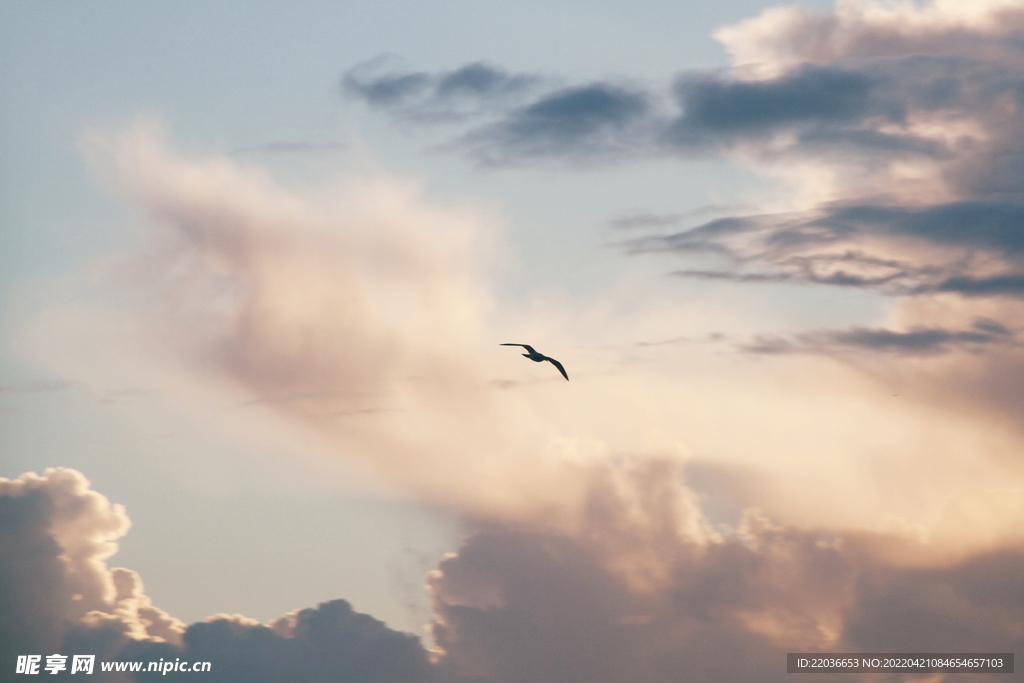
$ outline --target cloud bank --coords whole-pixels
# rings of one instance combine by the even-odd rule
[[[1023,555],[1020,547],[981,554],[947,566],[917,565],[915,555],[928,550],[903,535],[848,532],[838,534],[778,525],[751,512],[733,532],[716,534],[702,527],[678,482],[661,466],[648,464],[624,476],[629,483],[617,490],[595,486],[592,513],[577,536],[522,529],[488,529],[469,538],[456,556],[445,560],[430,581],[438,614],[433,634],[446,653],[443,663],[463,675],[496,681],[560,681],[787,680],[783,663],[786,651],[921,651],[1011,649],[1019,646],[1024,605],[1018,599]],[[868,676],[843,673],[843,680],[870,680]]]
[[[676,463],[643,458],[581,472],[587,483],[587,513],[573,531],[544,524],[485,521],[428,578],[436,616],[430,627],[439,649],[429,653],[414,636],[394,631],[339,599],[287,614],[265,626],[239,615],[216,615],[187,627],[150,605],[134,572],[105,568],[111,541],[127,530],[126,514],[97,493],[72,469],[0,481],[4,534],[20,543],[15,553],[5,552],[2,576],[5,671],[12,671],[14,655],[31,653],[98,654],[98,661],[211,661],[210,681],[378,682],[559,681],[785,680],[786,651],[1014,651],[1024,644],[1024,544],[1002,548],[935,565],[928,545],[907,532],[834,531],[775,524],[751,510],[734,530],[715,530],[704,518]],[[186,680],[194,673],[139,674],[135,680]],[[844,674],[844,680],[872,680],[868,675]]]

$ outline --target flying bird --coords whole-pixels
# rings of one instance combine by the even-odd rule
[[[569,380],[567,373],[561,363],[555,359],[544,355],[538,352],[530,346],[525,344],[503,343],[499,345],[510,346],[521,346],[529,352],[522,355],[536,362],[548,361],[553,364],[567,381]]]

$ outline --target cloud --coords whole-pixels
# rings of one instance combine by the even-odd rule
[[[715,72],[681,72],[667,90],[601,81],[575,86],[545,86],[527,105],[496,105],[497,119],[470,124],[447,145],[488,166],[539,162],[604,163],[654,156],[727,155],[788,179],[794,190],[793,212],[724,218],[678,231],[626,243],[631,251],[717,252],[734,260],[730,267],[718,270],[700,267],[681,270],[688,276],[752,282],[802,282],[874,289],[890,294],[958,293],[970,297],[1020,296],[1020,229],[1024,170],[1024,85],[1018,35],[1024,23],[1024,12],[1015,2],[973,2],[969,11],[957,3],[937,1],[899,7],[847,1],[826,12],[778,7],[716,33],[735,58],[732,68]],[[645,226],[659,230],[675,222],[656,221]]]
[[[719,29],[714,36],[732,56],[735,65],[754,78],[773,78],[806,64],[828,64],[844,58],[867,58],[917,54],[948,54],[1011,62],[1021,59],[1013,37],[1021,25],[1020,6],[1013,0],[985,0],[967,5],[950,0],[935,0],[911,5],[856,2],[837,3],[829,12],[812,11],[795,5],[767,8],[759,15]]]
[[[92,346],[86,360],[70,361],[82,348],[63,348],[54,353],[76,372],[85,367],[123,373],[127,356],[105,354],[103,347],[139,348],[135,377],[147,376],[196,409],[192,419],[236,422],[238,431],[250,432],[253,418],[291,450],[298,439],[314,441],[327,460],[344,460],[394,492],[462,510],[534,514],[553,500],[571,498],[574,487],[544,450],[551,439],[543,409],[522,394],[502,399],[492,389],[494,361],[508,358],[488,324],[491,308],[489,274],[500,238],[493,222],[473,210],[432,206],[421,198],[416,185],[377,175],[338,178],[327,190],[299,190],[283,187],[258,168],[223,157],[192,161],[173,153],[153,125],[143,124],[126,133],[94,136],[89,142],[90,156],[113,191],[138,210],[151,239],[148,253],[131,257],[106,272],[108,292],[119,311],[83,305],[80,317],[53,316],[36,334],[50,340],[85,334],[109,335]],[[223,405],[240,406],[237,418],[224,418]]]
[[[348,89],[373,105],[409,119],[412,112],[421,117],[445,99],[440,86],[464,72],[478,73],[472,93],[477,106],[486,102],[491,120],[480,124],[461,117],[467,127],[446,146],[488,165],[513,165],[540,161],[615,162],[651,156],[733,154],[762,163],[829,159],[843,186],[855,180],[862,191],[904,196],[920,190],[919,173],[907,175],[908,167],[928,168],[945,177],[946,189],[1019,191],[1020,144],[1020,56],[1011,46],[1022,21],[1020,7],[1005,3],[980,3],[969,21],[954,3],[931,2],[899,12],[874,8],[868,3],[849,2],[823,13],[779,7],[716,34],[736,57],[732,69],[710,72],[681,72],[670,87],[626,85],[608,80],[566,87],[553,79],[534,79],[534,93],[509,86],[513,79],[500,69],[473,63],[451,73],[397,72],[371,80],[347,76]],[[510,89],[532,98],[525,104],[505,96]]]
[[[362,99],[373,108],[387,112],[400,122],[423,125],[443,123],[460,125],[462,129],[438,149],[462,152],[484,167],[530,164],[551,159],[566,159],[573,163],[604,162],[635,155],[638,148],[653,147],[657,131],[664,127],[656,95],[631,84],[600,81],[572,86],[558,85],[557,80],[526,74],[511,74],[500,68],[478,62],[435,74],[423,72],[393,71],[377,74],[388,60],[376,59],[349,70],[343,78],[343,91]]]
[[[952,276],[938,283],[935,287],[935,291],[942,292],[953,292],[969,296],[994,296],[1003,295],[1019,297],[1024,293],[1024,274],[1012,273],[1014,274],[999,275],[987,277],[976,277],[960,275]]]
[[[798,197],[794,212],[737,216],[628,242],[629,250],[722,253],[732,262],[723,269],[687,268],[680,275],[750,282],[800,282],[870,289],[897,295],[955,293],[975,297],[1019,296],[1022,201],[1019,167],[1023,158],[1020,53],[1011,47],[1024,20],[1024,13],[1015,3],[977,3],[969,12],[956,3],[932,2],[900,8],[851,1],[822,14],[795,8],[775,8],[717,33],[736,58],[731,72],[713,78],[681,75],[675,87],[682,111],[665,138],[682,148],[710,148],[748,160],[763,170],[787,175]]]
[[[916,326],[906,331],[897,331],[881,328],[855,327],[843,330],[822,330],[800,333],[793,341],[777,337],[762,337],[744,347],[748,351],[763,353],[800,352],[832,352],[859,349],[870,351],[894,353],[900,355],[927,355],[959,350],[977,353],[983,352],[989,344],[1014,344],[1014,334],[1000,323],[983,318],[975,321],[970,330],[950,330],[941,328]]]
[[[1017,595],[1024,558],[1021,547],[984,553],[937,567],[917,564],[928,554],[927,546],[909,535],[848,530],[844,533],[777,525],[749,510],[737,528],[715,534],[703,524],[690,493],[667,464],[650,461],[613,473],[595,473],[590,510],[575,533],[509,526],[487,526],[468,538],[457,554],[444,560],[430,580],[438,616],[433,635],[446,654],[439,664],[456,674],[497,682],[784,680],[786,651],[1015,651],[1021,643],[1024,602],[999,596]],[[843,674],[850,680],[870,680],[870,676]]]
[[[488,114],[497,108],[513,105],[539,82],[539,78],[530,74],[512,74],[501,68],[482,62],[473,62],[454,70],[432,74],[399,70],[392,59],[380,57],[350,68],[341,79],[342,91],[351,96],[363,99],[372,107],[385,110],[401,119],[419,123],[449,123],[462,121]]]
[[[748,282],[774,282],[787,281],[878,289],[891,294],[916,295],[934,292],[954,292],[975,296],[1019,296],[1019,281],[1024,265],[1020,256],[1022,205],[1016,202],[962,201],[919,208],[879,205],[830,206],[805,214],[764,215],[718,219],[681,232],[635,238],[624,243],[633,252],[717,253],[727,256],[737,265],[770,268],[770,272],[752,272],[741,267],[719,271],[692,269],[676,271],[680,276]],[[998,268],[998,274],[979,275]]]
[[[913,528],[843,530],[778,524],[749,508],[735,526],[710,525],[679,464],[653,455],[579,466],[577,476],[586,484],[585,507],[572,525],[475,518],[471,535],[427,578],[435,612],[431,629],[439,649],[430,654],[415,636],[395,631],[340,598],[289,613],[266,625],[240,615],[217,614],[186,628],[158,611],[137,609],[145,601],[136,574],[94,563],[92,584],[107,582],[101,609],[85,612],[72,595],[75,562],[70,548],[93,547],[89,560],[109,556],[109,539],[128,530],[124,511],[90,489],[80,473],[65,469],[3,481],[0,505],[6,552],[0,570],[0,597],[4,602],[5,656],[37,652],[97,655],[97,661],[212,662],[208,680],[313,683],[329,680],[395,683],[615,682],[689,680],[784,680],[786,651],[1016,651],[1024,642],[1024,603],[1020,584],[1024,563],[1024,539],[950,556]],[[980,499],[947,511],[946,530],[974,521],[985,505]],[[987,500],[1022,513],[1019,495],[1009,491]],[[194,673],[137,674],[133,680],[192,678]],[[173,639],[154,635],[173,624]],[[99,680],[130,680],[101,674]]]
[[[807,123],[820,125],[848,123],[863,118],[871,108],[869,98],[873,83],[867,75],[840,68],[809,66],[796,73],[768,82],[747,82],[714,75],[689,75],[680,77],[675,86],[675,92],[683,112],[664,133],[671,144],[684,148],[759,137]]]
[[[108,568],[106,560],[117,551],[116,540],[127,533],[130,523],[124,509],[89,488],[89,482],[75,469],[47,469],[42,476],[27,472],[16,479],[0,479],[0,537],[4,551],[0,556],[0,654],[4,681],[14,669],[17,656],[29,654],[95,654],[95,676],[102,681],[150,680],[146,675],[134,677],[100,671],[103,661],[212,661],[210,680],[297,681],[341,680],[422,683],[437,680],[427,653],[415,636],[394,631],[367,615],[355,613],[343,599],[287,614],[268,627],[241,616],[216,615],[189,627],[151,604],[138,574],[125,568]]]
[[[603,157],[615,158],[643,143],[652,108],[646,94],[635,89],[604,83],[592,84],[557,90],[546,94],[526,107],[513,111],[502,121],[472,130],[455,144],[484,165],[504,165],[539,158],[564,156],[571,159],[591,161]]]
[[[136,382],[166,389],[166,403],[247,443],[273,443],[302,463],[343,462],[374,477],[386,490],[467,514],[506,519],[550,519],[569,526],[585,505],[577,465],[608,460],[654,434],[669,434],[677,457],[692,453],[756,467],[768,459],[773,483],[809,476],[838,485],[865,453],[897,452],[913,463],[944,459],[959,466],[984,454],[988,468],[973,481],[984,487],[1007,475],[996,462],[1016,442],[1011,434],[950,418],[946,411],[968,399],[1003,414],[1019,351],[1010,336],[973,326],[979,316],[1012,331],[1017,327],[1002,304],[966,310],[949,294],[910,298],[920,310],[811,336],[765,331],[763,319],[743,311],[694,312],[681,324],[677,309],[647,297],[520,316],[491,308],[488,241],[497,241],[494,225],[478,213],[432,205],[412,185],[382,176],[346,177],[319,189],[286,188],[257,167],[221,157],[189,160],[174,152],[157,131],[145,126],[92,139],[92,158],[124,202],[138,210],[152,248],[106,273],[112,311],[86,305],[72,317],[59,311],[41,321],[29,341],[83,384],[126,373]],[[980,251],[974,244],[920,238],[913,211],[885,213],[884,219],[843,218],[836,208],[716,219],[692,231],[636,238],[632,249],[684,252],[751,265],[742,269],[692,269],[690,276],[821,282],[911,288],[933,275],[924,266],[878,247],[900,221],[911,221],[898,239],[934,248],[951,270],[958,262],[941,249]],[[934,504],[883,495],[880,478],[864,473],[855,494],[830,503],[829,524],[874,523],[885,512],[929,526]],[[718,357],[722,344],[637,345],[638,339],[743,339],[784,338],[787,350],[827,350],[755,369],[752,353]],[[497,346],[507,339],[525,339],[561,358],[558,348],[574,350],[569,389],[511,363],[523,360]],[[803,523],[819,515],[815,492],[796,496],[783,483],[751,501],[782,521]],[[910,383],[922,399],[919,412],[894,415],[874,399],[893,394],[890,383]],[[917,436],[942,422],[945,442],[925,445]],[[861,362],[870,348],[880,367],[841,366],[836,360]],[[881,356],[937,365],[882,367]],[[931,483],[952,497],[962,482],[944,479]],[[799,361],[799,372],[780,364]],[[1004,238],[993,228],[989,242]]]
[[[978,153],[985,136],[982,128],[1013,120],[1013,113],[993,111],[1015,101],[1021,84],[1012,66],[959,56],[910,54],[903,56],[841,61],[829,65],[805,64],[770,79],[748,80],[739,73],[679,76],[674,90],[682,112],[666,133],[666,140],[681,150],[708,148],[724,151],[735,150],[763,161],[836,158],[833,163],[864,171],[899,162],[929,164],[940,171]]]
[[[178,642],[185,625],[151,604],[136,573],[120,568],[109,569],[105,561],[117,550],[116,541],[128,531],[129,522],[123,507],[90,490],[88,480],[74,469],[47,469],[42,476],[30,472],[12,480],[0,478],[0,528],[4,551],[0,556],[0,660],[3,670],[12,672],[17,655],[59,651],[62,646],[76,652],[83,644],[112,650],[132,638],[146,638]]]
[[[719,214],[727,214],[737,211],[754,209],[753,205],[735,203],[733,204],[713,204],[702,206],[682,212],[670,214],[657,214],[645,211],[637,212],[626,212],[607,222],[614,229],[627,230],[646,228],[663,228],[680,225],[684,219]]]
[[[345,681],[373,683],[427,683],[441,680],[417,637],[389,629],[381,622],[367,615],[354,612],[348,602],[338,599],[289,614],[266,626],[240,616],[218,615],[192,625],[185,631],[181,648],[162,643],[137,641],[128,645],[119,655],[121,659],[131,661],[164,661],[211,662],[210,673],[203,676],[212,681],[229,681],[317,683],[323,681]],[[135,680],[192,680],[196,674],[189,672],[139,674]]]

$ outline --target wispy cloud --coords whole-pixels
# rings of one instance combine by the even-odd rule
[[[915,207],[884,205],[832,205],[807,214],[763,215],[719,219],[679,232],[633,238],[623,244],[630,252],[711,252],[728,256],[737,267],[718,271],[691,269],[678,271],[678,275],[749,282],[803,281],[808,283],[879,289],[892,294],[915,295],[933,292],[957,292],[974,296],[1019,295],[1024,262],[1021,256],[1024,203],[974,200]],[[765,272],[749,272],[750,267],[759,267]]]
[[[541,81],[539,77],[526,73],[512,74],[499,67],[482,62],[474,62],[453,70],[432,74],[398,68],[394,59],[384,56],[360,64],[346,71],[341,81],[342,92],[363,99],[371,106],[387,111],[401,119],[422,124],[464,122],[499,111],[520,101]]]
[[[455,143],[454,147],[463,149],[482,165],[505,165],[545,158],[560,157],[572,160],[614,159],[644,145],[653,108],[645,92],[630,87],[607,83],[593,83],[550,92],[523,108],[511,111],[503,120],[470,131]]]
[[[863,350],[913,356],[929,355],[957,350],[980,352],[987,346],[1015,344],[1014,334],[1000,323],[985,319],[977,319],[969,330],[952,330],[935,327],[914,326],[904,332],[880,328],[853,327],[848,329],[811,331],[799,334],[791,339],[780,337],[760,337],[752,343],[742,346],[746,350],[759,353],[780,353],[807,352],[822,353],[855,350]]]

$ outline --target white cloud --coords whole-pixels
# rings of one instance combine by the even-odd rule
[[[123,507],[92,490],[84,476],[73,469],[48,469],[41,476],[30,472],[12,480],[0,478],[0,532],[5,550],[0,559],[0,601],[5,605],[0,620],[0,656],[6,671],[18,654],[56,651],[63,643],[69,624],[106,627],[117,645],[121,637],[157,639],[179,644],[185,625],[151,604],[136,573],[125,569],[108,567],[106,560],[117,551],[116,541],[128,531],[130,523]]]

